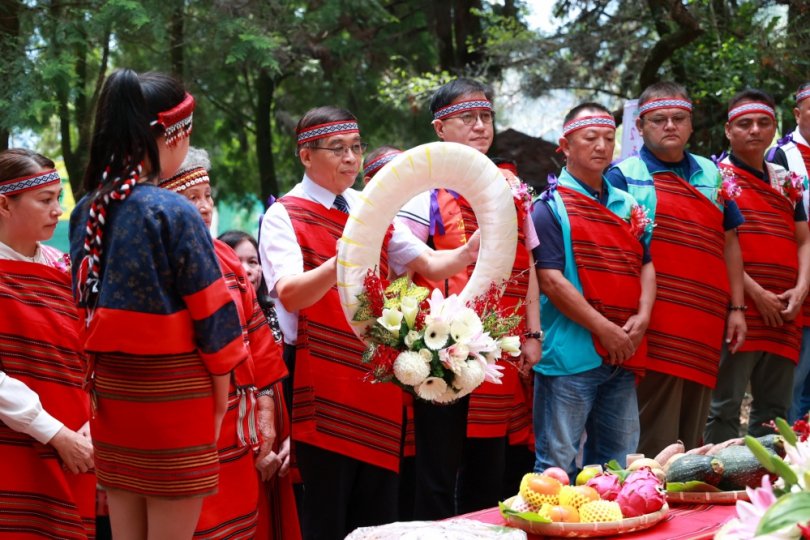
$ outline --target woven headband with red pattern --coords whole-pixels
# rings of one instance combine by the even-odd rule
[[[19,178],[15,178],[4,182],[0,182],[0,195],[11,195],[47,186],[52,184],[56,184],[61,182],[59,174],[56,170],[49,170],[37,174]]]
[[[150,124],[153,126],[160,126],[163,128],[167,146],[170,147],[176,144],[179,140],[189,137],[192,131],[193,123],[193,114],[196,104],[194,97],[187,93],[184,100],[177,106],[167,111],[158,113],[158,118]]]

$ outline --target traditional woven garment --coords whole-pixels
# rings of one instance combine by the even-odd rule
[[[259,494],[263,487],[254,464],[254,452],[262,442],[258,427],[256,395],[257,388],[271,387],[288,374],[252,286],[248,280],[239,258],[230,246],[214,238],[214,247],[225,280],[239,312],[242,331],[249,355],[248,359],[234,369],[230,382],[228,411],[223,421],[217,448],[220,462],[219,487],[217,494],[205,499],[194,537],[203,540],[252,538],[256,535],[259,514],[269,509],[259,507]]]
[[[509,362],[500,362],[505,367],[501,384],[484,383],[471,393],[469,406],[467,435],[476,438],[491,438],[509,435],[511,444],[531,443],[531,398],[527,398],[527,390],[519,379],[516,366]],[[440,188],[435,194],[442,220],[442,226],[433,231],[428,243],[437,250],[451,250],[463,246],[467,240],[479,227],[474,213],[468,202],[461,196]],[[522,207],[516,204],[518,229],[516,256],[511,276],[504,292],[500,306],[501,313],[507,316],[517,313],[521,317],[525,317],[525,302],[529,281],[529,253],[525,246],[525,237],[523,226],[526,214]],[[460,294],[476,266],[473,262],[464,271],[442,282],[432,282],[415,273],[413,283],[432,289],[438,289],[446,295]],[[516,313],[514,307],[523,301]]]
[[[639,301],[642,292],[640,278],[642,262],[642,246],[636,237],[631,234],[629,224],[593,199],[565,186],[558,186],[557,190],[565,207],[570,225],[571,243],[577,270],[585,298],[596,311],[618,326],[624,326],[630,317],[637,314]],[[640,376],[644,376],[647,350],[646,336],[633,356],[620,365]],[[609,356],[598,338],[593,336],[594,347],[605,363],[610,363]]]
[[[103,487],[120,489],[141,495],[171,499],[211,495],[216,492],[219,467],[214,429],[214,410],[211,375],[226,375],[247,358],[238,312],[226,284],[209,235],[195,207],[182,196],[148,184],[136,184],[127,198],[107,207],[99,292],[95,314],[89,324],[82,320],[81,335],[91,363],[88,380],[96,410],[91,422],[98,480]],[[71,217],[71,248],[75,255],[82,255],[88,208],[88,198],[78,204]],[[85,314],[80,302],[80,318]]]
[[[259,521],[256,538],[268,538],[276,540],[301,540],[301,533],[293,488],[293,476],[291,467],[290,473],[283,477],[277,476],[271,481],[265,482],[260,486],[259,503],[260,510]],[[274,392],[277,438],[274,451],[278,453],[281,442],[291,436],[291,425],[289,419],[289,415],[283,395],[280,383],[276,383]]]
[[[778,186],[769,185],[747,172],[724,161],[719,167],[733,171],[741,188],[741,194],[735,199],[745,219],[745,223],[738,228],[739,238],[745,272],[758,284],[766,290],[775,294],[794,288],[798,275],[798,250],[795,235],[794,206]],[[745,341],[739,351],[767,351],[798,362],[802,332],[802,314],[778,327],[767,326],[752,299],[746,295],[745,302],[747,309],[745,315],[748,330]],[[768,171],[770,177],[774,171]]]
[[[766,159],[771,162],[777,150],[780,149],[784,152],[787,163],[783,163],[787,169],[801,175],[807,177],[810,170],[810,148],[797,126],[794,132],[790,133],[778,142],[776,147],[772,148],[766,155]],[[810,326],[810,295],[808,295],[802,307],[802,312],[803,326]],[[806,212],[810,208],[808,198],[810,195],[806,189],[803,198],[803,202]]]
[[[85,364],[78,336],[78,317],[73,300],[69,275],[43,264],[5,260],[0,260],[0,368],[9,376],[19,380],[39,395],[42,407],[71,430],[78,431],[89,420],[89,397],[82,387]],[[93,473],[77,474],[63,472],[58,454],[52,446],[41,444],[30,436],[13,430],[0,421],[0,538],[23,540],[30,538],[82,539],[95,537],[95,499],[96,477]]]
[[[645,206],[655,212],[655,227],[650,248],[656,271],[657,295],[646,336],[648,343],[647,369],[680,377],[714,388],[716,380],[730,292],[724,255],[725,235],[723,228],[723,215],[716,205],[693,186],[672,172],[656,172],[653,176],[656,205]],[[631,194],[642,201],[631,188]]]
[[[346,322],[336,285],[320,300],[308,308],[300,310],[292,412],[293,439],[393,471],[399,471],[402,430],[402,391],[393,384],[374,385],[366,380],[370,375],[370,367],[360,362],[365,348]],[[305,272],[313,270],[335,255],[337,241],[342,235],[348,215],[336,209],[326,209],[318,203],[287,195],[278,201],[286,208],[302,253]],[[380,275],[388,275],[387,244],[392,231],[389,227],[380,261]]]

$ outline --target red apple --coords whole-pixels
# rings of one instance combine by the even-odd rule
[[[566,472],[560,468],[556,467],[551,467],[544,470],[541,474],[547,476],[554,478],[564,485],[569,485],[570,481],[568,476]]]

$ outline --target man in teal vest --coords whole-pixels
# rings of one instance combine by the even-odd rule
[[[545,334],[541,361],[535,368],[534,414],[536,458],[535,471],[539,473],[552,466],[564,468],[571,476],[576,474],[575,459],[583,433],[588,430],[584,451],[585,463],[606,463],[611,460],[623,461],[626,455],[636,451],[639,435],[639,426],[635,382],[644,372],[646,345],[644,338],[655,296],[655,273],[648,249],[649,235],[644,232],[650,227],[643,219],[633,227],[633,210],[639,210],[633,197],[609,184],[602,174],[613,155],[615,128],[613,116],[601,104],[583,103],[566,114],[560,146],[568,161],[558,181],[552,181],[531,212],[541,244],[535,250],[536,270],[541,290],[541,322]]]
[[[705,425],[718,370],[722,346],[734,353],[742,344],[747,332],[742,308],[744,304],[742,257],[736,229],[744,220],[736,204],[721,197],[719,170],[713,161],[688,153],[685,148],[692,131],[692,104],[684,87],[674,82],[659,82],[648,87],[639,98],[639,116],[636,125],[645,143],[637,154],[626,159],[608,171],[607,178],[614,186],[627,191],[646,207],[656,224],[652,237],[651,253],[656,265],[657,295],[647,335],[648,343],[647,374],[637,388],[641,428],[639,452],[652,456],[680,438],[689,449],[698,446]]]

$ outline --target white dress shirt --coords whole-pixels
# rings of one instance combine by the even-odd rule
[[[259,251],[263,272],[271,297],[278,299],[276,285],[282,277],[300,275],[304,273],[303,257],[288,213],[283,204],[275,203],[267,211],[262,221]],[[395,218],[393,235],[388,245],[389,263],[396,274],[405,274],[407,265],[426,250],[427,246],[416,238],[407,227]],[[321,204],[326,209],[332,209],[336,194],[318,185],[305,175],[302,181],[293,188],[287,195],[297,197]],[[298,329],[298,312],[288,312],[279,299],[275,304],[280,327],[286,344],[293,345],[297,343]],[[359,200],[359,193],[351,188],[341,193],[351,210]]]
[[[52,417],[48,412],[43,409],[38,395],[22,382],[0,371],[0,420],[12,429],[29,435],[42,444],[47,444],[56,433],[63,427],[63,423]],[[28,262],[45,263],[40,246],[38,246],[34,257],[27,257],[15,251],[4,243],[0,242],[0,259]]]

